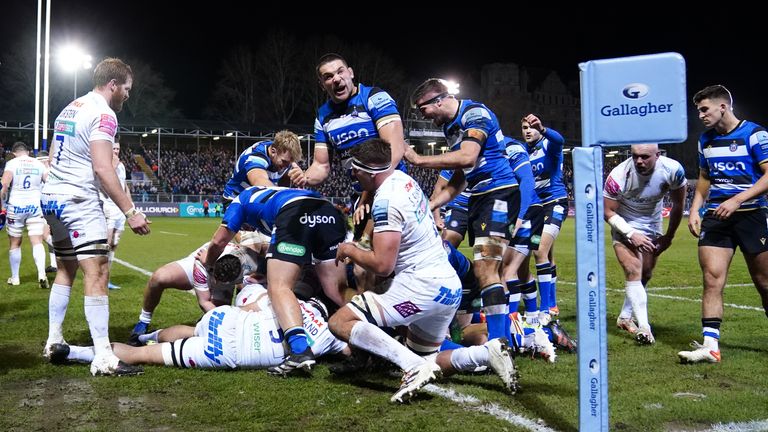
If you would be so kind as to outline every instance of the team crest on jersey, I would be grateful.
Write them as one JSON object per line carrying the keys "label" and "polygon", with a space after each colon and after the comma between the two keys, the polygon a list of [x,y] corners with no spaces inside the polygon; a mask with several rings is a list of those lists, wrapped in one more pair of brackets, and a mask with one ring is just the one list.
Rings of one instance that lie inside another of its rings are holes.
{"label": "team crest on jersey", "polygon": [[729,145],[729,149],[732,153],[733,152],[737,151],[738,147],[738,146],[735,140]]}

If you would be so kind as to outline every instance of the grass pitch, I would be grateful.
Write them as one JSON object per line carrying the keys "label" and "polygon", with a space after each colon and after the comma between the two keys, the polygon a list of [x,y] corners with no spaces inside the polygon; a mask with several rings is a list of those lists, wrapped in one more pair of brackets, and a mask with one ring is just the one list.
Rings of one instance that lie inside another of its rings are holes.
{"label": "grass pitch", "polygon": [[[38,288],[29,243],[24,239],[20,287],[1,285],[0,318],[0,431],[50,430],[73,431],[100,430],[253,430],[257,431],[372,430],[391,431],[436,430],[577,430],[576,356],[562,353],[555,364],[518,357],[523,390],[516,396],[506,395],[494,375],[455,376],[438,385],[459,395],[453,401],[434,393],[425,393],[403,407],[389,404],[389,398],[399,385],[399,378],[372,373],[343,379],[331,376],[321,363],[310,378],[274,378],[261,371],[205,371],[146,366],[144,376],[91,378],[86,365],[51,366],[40,357],[47,334],[47,292]],[[610,411],[611,430],[629,431],[710,430],[718,423],[768,422],[768,335],[764,313],[739,253],[732,265],[725,296],[726,304],[721,343],[723,362],[718,365],[679,365],[675,354],[700,336],[701,273],[697,264],[695,239],[682,226],[670,250],[663,254],[649,287],[649,311],[657,342],[654,346],[639,346],[614,326],[623,298],[623,277],[609,244],[606,248],[607,256]],[[212,236],[217,220],[154,218],[150,237],[141,237],[125,232],[116,257],[148,271],[185,256]],[[112,341],[125,341],[140,312],[143,288],[149,277],[139,271],[115,263],[111,280],[123,289],[110,292],[110,334]],[[563,326],[575,336],[574,238],[572,221],[567,221],[556,246],[559,304]],[[152,328],[195,322],[201,314],[192,295],[169,289],[155,313]],[[65,337],[70,344],[90,345],[90,335],[83,315],[82,284],[74,286],[65,324]],[[9,277],[6,245],[0,253],[0,277]]]}

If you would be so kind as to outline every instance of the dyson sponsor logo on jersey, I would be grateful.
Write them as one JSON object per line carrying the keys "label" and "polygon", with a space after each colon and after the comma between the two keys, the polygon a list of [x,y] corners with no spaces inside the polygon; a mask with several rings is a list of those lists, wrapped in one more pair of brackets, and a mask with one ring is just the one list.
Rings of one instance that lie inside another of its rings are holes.
{"label": "dyson sponsor logo on jersey", "polygon": [[335,145],[339,145],[356,138],[363,137],[368,137],[369,133],[367,129],[361,128],[356,131],[354,130],[346,131],[333,136],[332,135],[332,139]]}
{"label": "dyson sponsor logo on jersey", "polygon": [[304,215],[300,217],[300,223],[313,227],[317,224],[335,224],[337,219],[333,216],[319,215],[309,215],[305,213]]}
{"label": "dyson sponsor logo on jersey", "polygon": [[222,324],[225,313],[222,311],[215,311],[211,313],[208,325],[208,336],[207,345],[204,352],[205,356],[215,363],[220,365],[221,361],[217,358],[223,354],[223,340],[218,334],[218,329]]}
{"label": "dyson sponsor logo on jersey", "polygon": [[724,162],[720,161],[718,162],[713,162],[712,166],[719,171],[730,171],[737,170],[746,171],[746,165],[742,162],[738,161],[734,162],[728,161]]}

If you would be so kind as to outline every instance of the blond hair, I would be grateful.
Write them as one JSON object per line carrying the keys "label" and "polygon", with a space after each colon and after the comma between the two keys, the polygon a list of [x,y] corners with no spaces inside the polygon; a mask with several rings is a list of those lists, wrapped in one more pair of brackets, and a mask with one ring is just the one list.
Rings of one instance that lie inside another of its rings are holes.
{"label": "blond hair", "polygon": [[293,161],[298,161],[302,159],[302,150],[299,138],[296,134],[288,130],[281,130],[275,134],[275,137],[272,145],[278,155],[279,154],[288,151],[293,159]]}

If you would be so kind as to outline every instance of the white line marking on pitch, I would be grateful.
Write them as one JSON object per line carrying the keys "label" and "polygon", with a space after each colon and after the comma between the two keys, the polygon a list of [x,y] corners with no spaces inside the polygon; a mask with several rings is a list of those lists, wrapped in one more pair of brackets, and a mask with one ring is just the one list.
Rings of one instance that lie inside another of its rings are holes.
{"label": "white line marking on pitch", "polygon": [[[701,303],[701,299],[673,296],[648,292],[648,297],[655,297],[673,300],[680,300]],[[760,312],[764,311],[762,307],[758,307],[742,305],[730,303],[724,303],[724,306],[745,310],[752,310]],[[608,288],[606,291],[618,293],[624,293],[625,289]],[[753,286],[753,284],[729,284],[725,287],[734,287]],[[659,287],[666,289],[701,288],[699,287]],[[567,285],[576,285],[574,282],[557,280],[558,282]],[[646,290],[651,292],[651,289]]]}
{"label": "white line marking on pitch", "polygon": [[[653,291],[674,290],[683,290],[696,289],[700,290],[703,288],[699,285],[700,286],[676,286],[656,287],[646,288],[646,291]],[[754,285],[751,283],[741,283],[739,284],[731,284],[725,285],[728,287],[750,287]]]}
{"label": "white line marking on pitch", "polygon": [[164,234],[180,236],[188,236],[189,234],[182,233],[178,233],[163,231],[156,231],[156,232]]}
{"label": "white line marking on pitch", "polygon": [[[113,258],[113,261],[126,267],[133,270],[143,274],[149,277],[151,277],[153,273],[127,262],[117,258]],[[195,290],[193,289],[183,291],[195,296],[196,296]]]}
{"label": "white line marking on pitch", "polygon": [[113,258],[113,262],[119,263],[120,264],[133,270],[143,274],[149,277],[151,277],[152,274],[153,273],[144,269],[117,258]]}
{"label": "white line marking on pitch", "polygon": [[768,420],[764,420],[760,421],[752,421],[736,423],[720,423],[715,425],[710,429],[702,432],[758,432],[768,430]]}
{"label": "white line marking on pitch", "polygon": [[[689,298],[677,296],[673,296],[662,294],[647,293],[649,297],[655,297],[673,300],[678,300],[694,302],[701,303],[702,300],[699,298]],[[738,309],[747,310],[752,310],[756,311],[763,312],[763,308],[736,304],[730,303],[725,303],[722,305]],[[620,293],[624,293],[624,289],[609,289],[608,291]]]}
{"label": "white line marking on pitch", "polygon": [[459,393],[451,389],[445,388],[433,384],[429,384],[424,387],[426,392],[440,396],[450,400],[460,405],[464,408],[471,411],[476,411],[492,415],[497,418],[508,422],[516,426],[521,427],[534,432],[555,432],[555,430],[534,421],[513,413],[505,409],[494,403],[484,403],[476,397]]}

